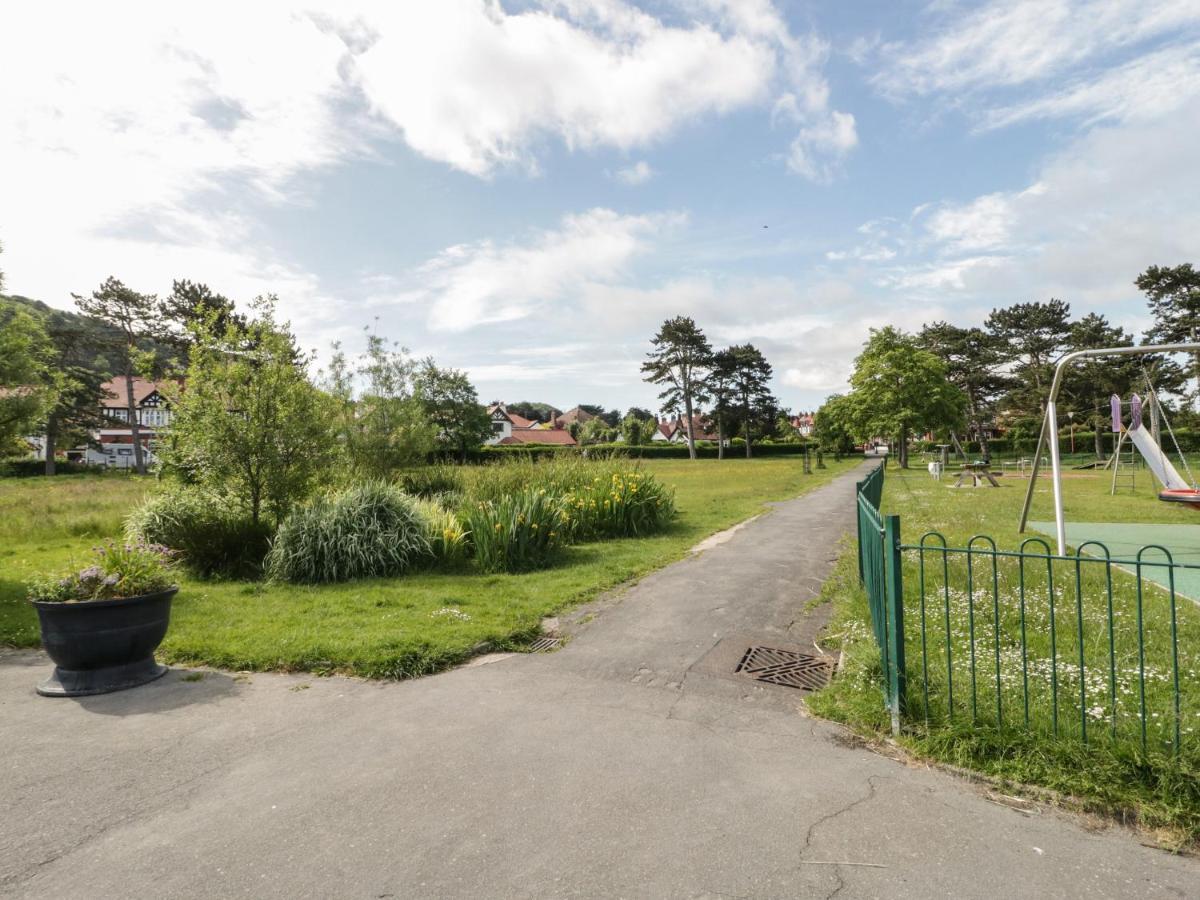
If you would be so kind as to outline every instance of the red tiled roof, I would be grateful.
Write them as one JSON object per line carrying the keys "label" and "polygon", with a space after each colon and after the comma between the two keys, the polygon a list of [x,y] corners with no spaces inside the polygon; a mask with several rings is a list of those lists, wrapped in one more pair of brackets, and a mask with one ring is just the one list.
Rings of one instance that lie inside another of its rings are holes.
{"label": "red tiled roof", "polygon": [[503,439],[498,443],[502,445],[519,444],[552,444],[568,446],[573,446],[577,443],[567,430],[555,429],[514,429],[511,435]]}
{"label": "red tiled roof", "polygon": [[565,413],[557,417],[553,420],[556,427],[565,428],[572,423],[577,422],[581,425],[597,417],[577,406]]}
{"label": "red tiled roof", "polygon": [[[101,404],[105,406],[122,407],[127,405],[126,381],[124,377],[118,377],[105,382],[101,387]],[[146,398],[160,389],[161,382],[135,377],[133,381],[133,396],[135,405],[141,405]]]}

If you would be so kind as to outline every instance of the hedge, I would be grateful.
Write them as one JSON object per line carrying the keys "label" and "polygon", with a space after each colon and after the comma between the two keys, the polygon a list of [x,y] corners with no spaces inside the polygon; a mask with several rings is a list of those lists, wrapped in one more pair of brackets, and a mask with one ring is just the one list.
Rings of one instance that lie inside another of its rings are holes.
{"label": "hedge", "polygon": [[[619,443],[572,446],[538,444],[486,445],[467,452],[466,459],[468,463],[485,463],[504,459],[521,458],[539,459],[584,453],[622,456],[643,459],[685,458],[689,456],[687,445],[661,442],[634,447]],[[785,443],[762,442],[753,444],[753,457],[803,455],[806,444],[793,442]],[[714,442],[697,442],[697,456],[701,458],[718,458],[718,449]],[[733,445],[725,449],[725,457],[730,459],[745,458],[744,441],[739,438],[732,441]],[[457,453],[440,453],[434,455],[432,462],[458,462],[462,456]],[[816,450],[815,445],[810,445],[812,452]]]}

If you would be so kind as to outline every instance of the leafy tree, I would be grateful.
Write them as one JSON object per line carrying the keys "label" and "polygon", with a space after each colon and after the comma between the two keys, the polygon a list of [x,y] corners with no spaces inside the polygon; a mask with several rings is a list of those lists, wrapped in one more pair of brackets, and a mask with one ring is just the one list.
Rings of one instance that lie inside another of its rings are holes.
{"label": "leafy tree", "polygon": [[582,429],[580,424],[577,420],[572,422],[567,425],[567,431],[574,440],[580,441]]}
{"label": "leafy tree", "polygon": [[515,403],[506,404],[506,409],[510,412],[534,421],[547,422],[562,414],[562,411],[549,404],[539,402],[522,401]]}
{"label": "leafy tree", "polygon": [[206,323],[194,324],[184,390],[172,391],[173,415],[163,453],[167,466],[245,509],[255,525],[267,516],[277,526],[294,506],[309,497],[317,483],[328,475],[338,454],[332,401],[309,380],[306,369],[311,359],[297,349],[294,336],[275,319],[276,298],[271,296],[256,299],[245,327],[230,322],[221,334]]}
{"label": "leafy tree", "polygon": [[371,477],[386,477],[399,468],[424,461],[436,445],[438,429],[427,417],[423,402],[416,396],[414,384],[417,366],[404,349],[374,333],[368,333],[366,351],[357,360],[350,360],[336,343],[326,386],[336,403],[339,438],[354,472]]}
{"label": "leafy tree", "polygon": [[439,445],[456,451],[464,463],[469,450],[479,447],[492,433],[490,416],[479,401],[477,392],[464,371],[438,368],[432,359],[426,359],[417,370],[414,380],[414,391],[428,421],[436,430],[436,440]]}
{"label": "leafy tree", "polygon": [[645,440],[647,422],[631,413],[622,420],[621,427],[622,435],[626,445],[632,447],[642,445]]}
{"label": "leafy tree", "polygon": [[139,474],[146,474],[146,465],[133,389],[134,375],[152,367],[155,353],[152,343],[155,337],[161,335],[161,317],[157,298],[133,290],[114,277],[110,277],[88,297],[72,294],[80,312],[110,326],[110,330],[94,332],[103,341],[105,335],[111,335],[109,350],[119,356],[120,371],[125,383],[126,407],[133,445],[135,467]]}
{"label": "leafy tree", "polygon": [[[1109,430],[1111,415],[1109,399],[1114,393],[1127,398],[1140,383],[1143,361],[1137,358],[1125,357],[1085,358],[1077,362],[1067,370],[1063,390],[1069,411],[1079,414],[1080,424],[1088,424],[1094,432],[1095,454],[1099,458],[1104,456],[1103,433]],[[1104,316],[1092,312],[1072,325],[1069,341],[1072,350],[1094,349],[1134,345],[1133,336],[1120,327],[1111,325]]]}
{"label": "leafy tree", "polygon": [[[1155,341],[1166,343],[1197,342],[1200,338],[1200,273],[1190,264],[1186,263],[1173,267],[1150,266],[1135,280],[1135,285],[1146,294],[1154,323],[1147,336]],[[1198,382],[1195,396],[1200,403],[1200,352],[1192,356],[1192,370],[1190,374]]]}
{"label": "leafy tree", "polygon": [[657,422],[656,416],[648,410],[640,407],[630,407],[626,414],[626,418],[633,417],[645,422]]}
{"label": "leafy tree", "polygon": [[1000,370],[1004,361],[1002,353],[1003,347],[996,335],[977,327],[962,328],[940,320],[924,326],[917,337],[920,346],[941,358],[946,365],[948,379],[963,392],[967,400],[966,411],[968,435],[979,441],[985,458],[989,457],[987,437],[994,424],[997,404],[1003,392],[1011,386],[1011,380]]}
{"label": "leafy tree", "polygon": [[735,380],[737,364],[737,360],[730,347],[713,354],[705,386],[705,394],[712,406],[711,417],[716,426],[718,441],[718,459],[724,459],[726,427],[736,414]]}
{"label": "leafy tree", "polygon": [[53,367],[61,379],[61,387],[55,403],[48,412],[45,423],[45,474],[52,477],[56,471],[56,452],[61,440],[68,440],[69,446],[89,442],[93,431],[104,426],[107,421],[101,410],[102,386],[109,377],[106,361],[97,349],[105,340],[97,333],[101,327],[94,319],[54,310],[47,318],[47,329],[53,348]]}
{"label": "leafy tree", "polygon": [[680,316],[665,321],[651,342],[653,346],[641,368],[646,381],[663,386],[664,390],[658,395],[665,408],[682,409],[687,427],[687,443],[691,460],[696,458],[695,441],[691,426],[696,406],[705,399],[705,383],[712,359],[712,350],[708,340],[691,317]]}
{"label": "leafy tree", "polygon": [[779,405],[768,387],[772,374],[772,367],[759,350],[751,344],[734,345],[721,352],[721,364],[728,373],[732,407],[736,410],[742,426],[747,459],[752,456],[752,442],[755,429],[763,431],[772,425]]}
{"label": "leafy tree", "polygon": [[581,425],[577,440],[583,444],[610,443],[615,437],[615,430],[603,419],[598,417],[589,420]]}
{"label": "leafy tree", "polygon": [[1018,361],[1012,370],[1017,383],[1006,399],[1006,406],[1030,416],[1043,409],[1053,374],[1053,362],[1068,346],[1070,331],[1070,305],[1061,300],[1052,299],[1047,302],[1022,303],[992,311],[985,323],[986,329],[999,345],[1017,356]]}
{"label": "leafy tree", "polygon": [[945,363],[934,354],[920,348],[915,339],[892,326],[872,330],[862,352],[855,361],[855,370],[851,377],[853,412],[856,432],[864,437],[881,436],[894,437],[899,448],[900,466],[908,466],[908,438],[913,433],[953,426],[959,423],[967,401],[963,393],[948,381]]}
{"label": "leafy tree", "polygon": [[587,404],[579,404],[578,408],[584,412],[601,419],[611,428],[615,429],[619,427],[623,417],[618,409],[607,410],[602,406]]}
{"label": "leafy tree", "polygon": [[13,448],[19,438],[36,430],[56,400],[61,385],[59,377],[53,367],[53,348],[44,327],[38,319],[13,305],[3,302],[0,306],[0,453]]}
{"label": "leafy tree", "polygon": [[172,291],[162,302],[159,310],[164,332],[163,338],[176,347],[186,349],[190,342],[193,329],[201,323],[207,323],[218,333],[224,333],[231,324],[244,330],[246,323],[245,317],[237,313],[234,301],[212,291],[207,285],[184,280],[173,280]]}
{"label": "leafy tree", "polygon": [[854,452],[855,446],[855,426],[856,420],[855,405],[853,399],[847,395],[835,394],[828,397],[825,402],[814,414],[813,435],[820,449],[834,453],[836,457]]}

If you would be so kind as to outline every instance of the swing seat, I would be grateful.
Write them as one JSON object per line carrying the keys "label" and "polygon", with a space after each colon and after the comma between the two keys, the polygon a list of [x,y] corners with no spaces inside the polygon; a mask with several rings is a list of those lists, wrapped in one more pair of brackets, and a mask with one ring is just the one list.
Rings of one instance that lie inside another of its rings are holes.
{"label": "swing seat", "polygon": [[1158,498],[1162,501],[1182,503],[1196,508],[1200,508],[1200,490],[1192,489],[1164,489],[1158,493]]}

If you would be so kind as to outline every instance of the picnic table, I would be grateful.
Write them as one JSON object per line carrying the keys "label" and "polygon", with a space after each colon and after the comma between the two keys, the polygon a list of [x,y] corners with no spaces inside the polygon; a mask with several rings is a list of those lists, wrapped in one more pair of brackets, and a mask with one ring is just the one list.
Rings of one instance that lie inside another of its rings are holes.
{"label": "picnic table", "polygon": [[962,487],[965,479],[969,476],[972,480],[971,487],[979,487],[985,481],[993,487],[999,487],[994,474],[990,469],[990,464],[984,462],[964,463],[953,487],[957,488]]}

